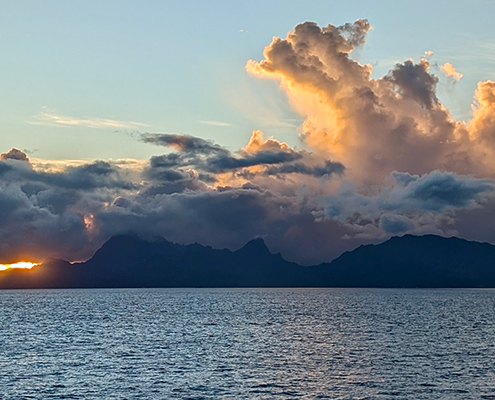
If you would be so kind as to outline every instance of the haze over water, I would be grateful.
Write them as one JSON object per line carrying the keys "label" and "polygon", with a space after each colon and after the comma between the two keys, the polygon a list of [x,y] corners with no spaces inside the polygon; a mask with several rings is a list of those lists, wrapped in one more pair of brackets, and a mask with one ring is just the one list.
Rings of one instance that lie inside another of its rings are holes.
{"label": "haze over water", "polygon": [[442,399],[495,398],[495,290],[317,289],[115,289],[111,290],[46,290],[0,291],[0,399],[350,399]]}

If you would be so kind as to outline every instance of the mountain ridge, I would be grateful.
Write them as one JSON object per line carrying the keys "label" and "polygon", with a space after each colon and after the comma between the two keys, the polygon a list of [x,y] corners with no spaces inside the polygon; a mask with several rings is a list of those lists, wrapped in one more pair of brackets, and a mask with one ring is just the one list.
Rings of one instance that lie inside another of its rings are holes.
{"label": "mountain ridge", "polygon": [[284,260],[280,253],[272,254],[262,238],[254,238],[238,250],[216,249],[196,243],[188,245],[173,243],[162,238],[152,241],[145,240],[134,235],[117,235],[110,238],[88,261],[72,264],[62,260],[49,260],[32,270],[9,270],[0,272],[0,288],[64,288],[79,287],[83,288],[114,287],[467,287],[495,287],[495,246],[488,243],[470,241],[455,237],[447,238],[435,235],[408,235],[393,237],[382,243],[362,245],[351,251],[345,252],[331,262],[312,266],[303,266]]}

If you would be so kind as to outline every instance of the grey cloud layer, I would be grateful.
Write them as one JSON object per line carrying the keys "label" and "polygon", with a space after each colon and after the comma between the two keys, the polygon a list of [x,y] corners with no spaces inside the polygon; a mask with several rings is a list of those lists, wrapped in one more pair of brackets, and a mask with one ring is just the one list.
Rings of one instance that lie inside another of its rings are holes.
{"label": "grey cloud layer", "polygon": [[491,179],[478,179],[467,176],[462,176],[452,173],[435,171],[421,176],[395,172],[390,175],[393,181],[391,185],[381,187],[378,193],[371,195],[358,194],[354,187],[325,198],[325,211],[326,217],[340,221],[361,234],[367,232],[374,235],[381,235],[377,228],[383,230],[382,234],[394,234],[406,232],[441,231],[439,225],[446,222],[444,215],[454,216],[455,211],[471,209],[479,207],[488,200],[493,201],[493,193],[495,189],[495,182]]}
{"label": "grey cloud layer", "polygon": [[[38,166],[34,167],[24,153],[14,149],[0,157],[0,233],[4,239],[0,245],[0,256],[9,259],[20,253],[38,260],[42,257],[61,257],[73,260],[87,258],[110,236],[118,233],[135,232],[147,237],[164,236],[171,240],[187,243],[196,241],[218,247],[239,247],[255,236],[266,236],[282,251],[285,246],[294,247],[293,241],[307,232],[301,232],[284,241],[284,236],[291,228],[295,216],[311,218],[312,212],[317,205],[303,195],[295,193],[296,183],[293,189],[288,188],[285,175],[308,175],[326,179],[342,172],[343,166],[328,161],[321,166],[308,167],[301,163],[311,156],[288,148],[280,148],[275,141],[265,141],[260,148],[234,154],[221,147],[198,138],[181,135],[155,135],[149,137],[161,145],[177,145],[175,152],[151,158],[141,171],[128,171],[126,165],[100,161],[78,166],[68,166],[56,172]],[[215,186],[219,173],[235,176],[254,166],[262,170],[253,172],[252,182],[229,186]],[[258,176],[283,183],[283,193],[255,184]],[[307,263],[311,258],[302,256]],[[267,171],[271,167],[279,170]]]}
{"label": "grey cloud layer", "polygon": [[[296,173],[321,177],[325,175],[342,174],[345,168],[341,163],[326,160],[323,165],[309,166],[303,163],[293,162],[311,156],[306,151],[297,152],[289,148],[276,147],[272,145],[267,146],[254,152],[241,151],[236,155],[221,147],[203,139],[185,135],[163,134],[148,134],[141,135],[141,140],[147,143],[151,143],[174,148],[180,152],[152,157],[150,164],[150,170],[156,170],[169,171],[169,168],[186,167],[191,167],[207,173],[214,174],[237,171],[243,168],[257,166],[270,166],[261,172],[268,175]],[[151,175],[155,173],[150,171]]]}
{"label": "grey cloud layer", "polygon": [[91,251],[96,243],[88,233],[85,218],[108,202],[112,201],[115,194],[136,189],[136,185],[122,177],[119,169],[106,162],[101,161],[77,167],[69,167],[59,173],[33,169],[25,153],[16,150],[0,155],[0,234],[3,239],[0,245],[0,256],[8,259],[18,257],[18,254],[36,259],[49,256],[64,256],[72,258],[84,257]]}

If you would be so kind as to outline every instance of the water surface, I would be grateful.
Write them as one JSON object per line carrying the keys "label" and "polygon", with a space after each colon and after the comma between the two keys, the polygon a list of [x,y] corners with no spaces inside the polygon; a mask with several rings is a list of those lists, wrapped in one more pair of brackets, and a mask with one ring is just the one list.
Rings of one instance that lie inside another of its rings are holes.
{"label": "water surface", "polygon": [[72,290],[38,290],[0,291],[0,399],[438,399],[495,398],[495,290],[311,289],[148,289]]}

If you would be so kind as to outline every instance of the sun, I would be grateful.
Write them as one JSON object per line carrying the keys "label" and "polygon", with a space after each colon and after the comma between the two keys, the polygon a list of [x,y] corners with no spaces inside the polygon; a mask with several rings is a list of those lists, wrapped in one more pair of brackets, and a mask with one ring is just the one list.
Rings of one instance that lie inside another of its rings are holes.
{"label": "sun", "polygon": [[22,261],[24,262],[19,262],[11,264],[0,264],[0,271],[2,271],[10,269],[30,269],[38,265],[39,265],[39,263],[27,262]]}

